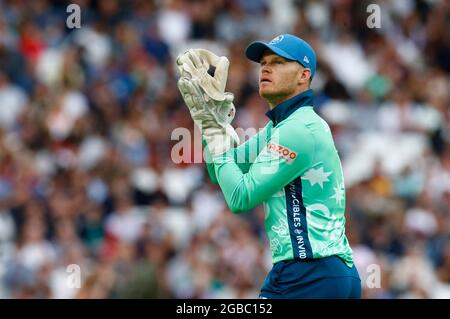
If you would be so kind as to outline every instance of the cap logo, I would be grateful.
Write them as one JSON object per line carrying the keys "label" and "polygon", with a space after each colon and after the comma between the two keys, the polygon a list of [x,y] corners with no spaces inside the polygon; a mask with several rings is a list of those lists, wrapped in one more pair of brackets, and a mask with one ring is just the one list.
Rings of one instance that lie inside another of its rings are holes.
{"label": "cap logo", "polygon": [[271,40],[269,44],[276,44],[280,42],[284,39],[284,36],[282,35],[280,35]]}
{"label": "cap logo", "polygon": [[303,60],[304,62],[309,64],[309,58],[308,60],[307,56],[304,56]]}

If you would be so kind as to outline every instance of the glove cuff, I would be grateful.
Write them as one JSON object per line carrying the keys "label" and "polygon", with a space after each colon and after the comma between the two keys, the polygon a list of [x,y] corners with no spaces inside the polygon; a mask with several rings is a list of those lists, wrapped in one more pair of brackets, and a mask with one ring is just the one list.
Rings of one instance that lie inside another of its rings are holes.
{"label": "glove cuff", "polygon": [[232,148],[237,146],[239,143],[239,138],[236,132],[232,126],[230,124],[224,128],[208,128],[203,131],[203,136],[208,148],[210,152],[213,157],[220,155]]}

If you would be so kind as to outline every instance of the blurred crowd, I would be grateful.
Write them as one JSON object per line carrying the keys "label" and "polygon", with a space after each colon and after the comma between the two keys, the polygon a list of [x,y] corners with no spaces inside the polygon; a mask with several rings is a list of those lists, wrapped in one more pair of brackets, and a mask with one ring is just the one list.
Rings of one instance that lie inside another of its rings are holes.
{"label": "blurred crowd", "polygon": [[[245,129],[265,127],[267,104],[257,95],[257,65],[245,59],[243,50],[253,40],[268,40],[285,31],[298,35],[313,44],[319,60],[313,84],[316,111],[329,122],[343,163],[347,192],[347,232],[363,285],[365,298],[450,298],[450,1],[441,0],[395,0],[373,1],[343,0],[142,0],[130,1],[106,0],[52,1],[0,0],[0,298],[257,298],[261,284],[271,267],[271,257],[264,229],[264,216],[261,206],[243,215],[233,215],[227,208],[218,186],[210,183],[203,163],[174,163],[172,149],[179,141],[171,135],[175,128],[195,129],[177,90],[174,58],[187,47],[202,47],[227,56],[231,62],[227,90],[234,93],[237,113],[233,126]],[[81,28],[68,29],[66,7],[73,2],[81,7]],[[377,3],[380,9],[380,28],[367,27],[368,4]],[[70,265],[79,265],[81,282],[78,288],[71,269]],[[192,148],[186,159],[193,158],[202,149]]]}

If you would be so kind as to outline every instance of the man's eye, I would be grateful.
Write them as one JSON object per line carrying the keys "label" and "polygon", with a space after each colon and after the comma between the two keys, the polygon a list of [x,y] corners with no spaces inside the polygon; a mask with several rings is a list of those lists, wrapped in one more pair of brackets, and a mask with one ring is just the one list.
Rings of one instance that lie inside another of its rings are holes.
{"label": "man's eye", "polygon": [[283,64],[283,61],[279,60],[274,63],[278,64]]}

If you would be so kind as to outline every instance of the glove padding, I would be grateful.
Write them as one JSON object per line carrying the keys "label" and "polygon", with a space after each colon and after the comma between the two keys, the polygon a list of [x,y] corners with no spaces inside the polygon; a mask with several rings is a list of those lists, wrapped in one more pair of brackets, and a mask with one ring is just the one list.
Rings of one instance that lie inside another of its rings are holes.
{"label": "glove padding", "polygon": [[235,113],[235,109],[232,101],[234,96],[230,93],[224,93],[225,100],[220,101],[216,101],[210,98],[201,88],[196,78],[189,79],[182,76],[177,83],[179,89],[194,121],[199,128],[207,144],[212,156],[219,155],[231,148],[239,144],[239,138],[233,127],[230,124],[234,117]]}
{"label": "glove padding", "polygon": [[[228,75],[229,61],[225,56],[219,57],[210,51],[203,49],[191,49],[178,56],[176,61],[179,72],[182,77],[193,78],[197,79],[200,86],[208,96],[217,101],[222,101],[226,99],[225,90]],[[208,73],[210,66],[214,66],[215,70],[213,76]]]}
{"label": "glove padding", "polygon": [[182,95],[185,102],[189,109],[194,122],[201,128],[215,127],[221,127],[223,128],[230,124],[234,118],[235,114],[235,108],[233,102],[232,103],[234,97],[232,93],[224,93],[225,100],[219,101],[211,99],[201,88],[196,78],[189,79],[181,76],[177,83],[179,90]]}
{"label": "glove padding", "polygon": [[[207,50],[201,49],[192,49],[178,56],[176,63],[181,77],[178,82],[178,87],[189,110],[194,121],[200,129],[212,156],[218,155],[226,151],[239,143],[239,138],[233,127],[230,124],[234,118],[235,114],[235,108],[233,102],[234,97],[232,93],[225,92],[225,88],[228,74],[229,60],[225,57],[219,57]],[[211,65],[215,67],[214,76],[211,76],[208,72]]]}

